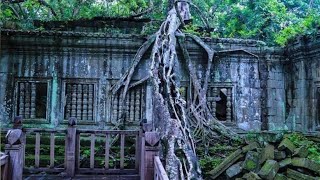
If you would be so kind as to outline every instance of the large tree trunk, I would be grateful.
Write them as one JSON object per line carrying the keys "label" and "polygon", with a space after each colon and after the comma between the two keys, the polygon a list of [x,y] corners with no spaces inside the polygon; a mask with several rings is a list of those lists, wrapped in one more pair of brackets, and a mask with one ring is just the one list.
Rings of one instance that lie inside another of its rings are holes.
{"label": "large tree trunk", "polygon": [[181,98],[177,84],[175,80],[176,73],[174,67],[178,60],[176,51],[177,41],[176,34],[180,25],[180,21],[175,8],[172,8],[168,13],[167,19],[161,26],[159,30],[156,34],[156,40],[151,54],[152,62],[150,73],[153,82],[154,92],[154,109],[156,113],[155,124],[160,133],[165,146],[166,168],[170,179],[183,179],[187,178],[194,179],[201,179],[201,173],[195,151],[192,139],[188,128],[185,109],[185,100]]}
{"label": "large tree trunk", "polygon": [[[133,64],[126,74],[118,81],[112,89],[112,93],[122,92],[121,99],[121,103],[124,103],[124,99],[130,86],[131,78],[141,58],[154,41],[154,43],[151,55],[151,66],[149,72],[153,87],[153,101],[155,130],[160,132],[163,152],[166,162],[166,169],[170,179],[178,180],[179,179],[202,179],[201,172],[195,150],[194,139],[198,136],[202,136],[199,138],[213,138],[213,135],[220,134],[233,138],[238,136],[223,125],[212,116],[207,105],[206,96],[208,82],[214,54],[214,51],[199,38],[195,36],[189,36],[199,45],[206,50],[208,57],[208,64],[203,84],[197,77],[195,69],[192,64],[187,50],[185,44],[185,35],[179,30],[179,26],[186,20],[190,20],[189,5],[185,2],[178,2],[169,11],[166,19],[162,24],[158,32],[142,45],[135,56]],[[186,100],[181,97],[177,80],[177,73],[175,68],[178,63],[176,48],[180,47],[183,53],[184,60],[188,66],[193,91],[194,95],[189,101],[192,102],[190,107],[186,107]],[[179,41],[179,46],[176,45]]]}

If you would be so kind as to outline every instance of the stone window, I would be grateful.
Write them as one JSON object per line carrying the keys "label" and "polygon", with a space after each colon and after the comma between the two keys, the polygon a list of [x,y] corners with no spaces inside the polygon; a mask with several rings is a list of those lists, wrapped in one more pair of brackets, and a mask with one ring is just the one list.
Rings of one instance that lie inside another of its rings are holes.
{"label": "stone window", "polygon": [[16,84],[16,115],[21,116],[26,120],[31,119],[47,119],[48,107],[48,82],[44,81],[21,80],[20,80],[18,80]]}
{"label": "stone window", "polygon": [[146,90],[145,91],[146,86],[143,84],[135,86],[129,89],[127,95],[123,104],[121,104],[120,95],[120,93],[116,94],[111,97],[111,105],[110,118],[112,123],[116,123],[120,121],[124,123],[133,124],[139,124],[141,120],[145,118],[146,102],[145,98]]}
{"label": "stone window", "polygon": [[95,120],[95,114],[97,98],[96,92],[97,90],[97,84],[95,81],[83,80],[84,81],[78,80],[66,80],[64,83],[64,92],[63,96],[64,102],[64,119],[66,120],[70,118],[71,117],[75,117],[80,123],[84,121],[90,122],[94,122]]}
{"label": "stone window", "polygon": [[[233,120],[232,115],[233,108],[232,85],[231,83],[216,83],[208,86],[207,95],[207,101],[208,107],[214,117],[215,116],[218,120],[223,121],[230,122]],[[189,106],[188,102],[190,98],[190,94],[192,94],[189,87],[191,83],[184,81],[186,82],[181,82],[180,93],[182,97],[186,100]]]}
{"label": "stone window", "polygon": [[208,106],[213,116],[215,116],[218,120],[223,121],[231,122],[232,118],[232,87],[227,87],[223,86],[223,87],[216,86],[212,86],[208,88],[207,96],[207,100]]}

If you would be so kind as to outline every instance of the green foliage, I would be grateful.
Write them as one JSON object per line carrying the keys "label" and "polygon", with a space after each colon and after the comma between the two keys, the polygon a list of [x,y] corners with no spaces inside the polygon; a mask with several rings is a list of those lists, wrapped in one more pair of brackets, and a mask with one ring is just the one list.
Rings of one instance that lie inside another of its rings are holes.
{"label": "green foliage", "polygon": [[301,35],[317,33],[317,28],[320,27],[320,16],[313,13],[308,15],[303,19],[302,19],[297,23],[291,25],[287,27],[286,27],[280,31],[279,32],[275,37],[275,42],[280,45],[283,46],[290,40],[296,37],[297,36]]}
{"label": "green foliage", "polygon": [[209,156],[206,156],[204,157],[199,160],[200,166],[203,172],[208,172],[212,170],[216,167],[221,163],[223,162],[223,159],[222,158],[218,158]]}
{"label": "green foliage", "polygon": [[[187,25],[184,29],[184,32],[202,36],[233,38],[250,38],[265,41],[269,44],[273,45],[275,44],[283,46],[290,40],[300,35],[306,35],[316,33],[317,29],[320,25],[320,0],[254,0],[193,0],[192,2],[199,8],[200,12],[192,6],[190,8],[192,16],[192,24]],[[159,22],[163,21],[166,16],[168,4],[168,0],[112,0],[104,1],[88,0],[84,1],[72,0],[44,0],[48,5],[43,5],[37,0],[25,0],[24,2],[12,4],[7,2],[0,2],[0,20],[4,26],[9,28],[34,29],[33,20],[41,20],[45,21],[58,20],[63,21],[81,19],[85,18],[88,19],[99,16],[110,17],[129,17],[146,11],[147,9],[151,8],[153,9],[140,17],[152,19],[151,23],[147,23],[141,34],[147,34],[154,33],[159,26]],[[201,16],[205,18],[213,30],[209,33],[203,33],[198,31],[197,27],[205,27],[201,18]]]}
{"label": "green foliage", "polygon": [[223,0],[206,0],[202,1],[195,1],[194,3],[204,10],[202,11],[209,20],[211,27],[216,29],[211,33],[211,37],[242,38],[249,38],[266,41],[269,44],[285,45],[289,40],[299,35],[309,34],[317,31],[317,27],[319,27],[320,11],[320,0],[316,0],[310,5],[310,1],[304,0],[255,0],[257,1],[249,0],[245,1],[235,0],[221,1]]}
{"label": "green foliage", "polygon": [[198,28],[194,25],[192,24],[188,24],[184,27],[183,32],[186,33],[192,34],[195,35],[200,36],[201,34],[202,33],[198,32]]}
{"label": "green foliage", "polygon": [[293,142],[296,147],[306,146],[308,150],[309,153],[307,157],[308,158],[317,162],[320,163],[320,144],[313,141],[308,140],[306,137],[299,133],[293,133],[288,135],[287,134],[288,139]]}
{"label": "green foliage", "polygon": [[200,166],[204,175],[204,178],[206,178],[207,173],[214,169],[216,167],[221,163],[223,162],[224,158],[228,156],[239,148],[240,148],[242,142],[235,140],[237,141],[222,142],[218,143],[218,142],[213,146],[208,147],[203,144],[198,144],[197,147],[197,156],[198,154]]}

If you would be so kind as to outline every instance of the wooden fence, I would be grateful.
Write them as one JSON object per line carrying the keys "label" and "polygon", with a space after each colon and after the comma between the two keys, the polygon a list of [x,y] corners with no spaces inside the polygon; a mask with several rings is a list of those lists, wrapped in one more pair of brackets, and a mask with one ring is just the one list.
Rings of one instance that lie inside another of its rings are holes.
{"label": "wooden fence", "polygon": [[[59,167],[55,166],[55,145],[56,147],[55,138],[56,138],[58,134],[66,136],[67,131],[64,129],[55,129],[57,130],[49,129],[27,128],[29,129],[23,129],[24,131],[24,137],[25,141],[24,143],[25,145],[23,151],[24,152],[23,156],[24,172],[27,173],[46,172],[55,173],[59,173],[65,171],[66,166],[64,163],[63,167]],[[41,144],[41,136],[45,136],[48,137],[49,135],[49,144],[50,142],[49,148],[50,154],[49,152],[50,159],[48,164],[44,166],[40,166],[40,157],[41,153],[40,152],[42,147]],[[34,165],[30,167],[26,166],[25,159],[26,149],[26,145],[34,145]],[[33,135],[35,136],[35,140],[34,144],[32,144],[27,141],[27,137]],[[67,146],[67,144],[65,141],[65,146]]]}
{"label": "wooden fence", "polygon": [[[165,172],[158,156],[153,158],[159,151],[158,145],[154,139],[158,137],[155,132],[144,132],[141,130],[97,130],[77,129],[76,126],[70,126],[66,129],[45,129],[31,128],[23,129],[23,142],[20,144],[12,145],[6,144],[5,150],[8,156],[14,156],[13,158],[19,161],[6,161],[1,159],[1,166],[11,163],[14,166],[4,166],[14,169],[5,169],[2,175],[8,172],[15,172],[18,168],[20,173],[19,177],[22,176],[22,172],[30,174],[41,172],[54,173],[60,173],[64,172],[69,177],[73,177],[82,174],[100,174],[105,175],[109,174],[128,175],[138,175],[143,180],[154,176],[154,170],[161,178]],[[59,139],[59,145],[64,142],[64,148],[63,159],[61,163],[56,163],[56,157],[57,139]],[[49,155],[49,159],[45,164],[42,158],[44,155],[44,148]],[[85,167],[81,161],[86,154],[88,162]],[[103,163],[97,163],[97,158],[101,158],[101,152],[103,152]],[[26,164],[26,150],[28,150],[28,161]],[[34,146],[34,155],[30,150]],[[112,157],[112,153],[116,157]],[[150,143],[151,138],[153,143]],[[30,159],[30,157],[35,159]]]}
{"label": "wooden fence", "polygon": [[[140,143],[139,131],[123,130],[77,130],[76,135],[77,142],[76,151],[77,155],[76,162],[78,171],[83,173],[92,172],[111,173],[138,174],[139,172],[140,154],[139,156],[140,150]],[[125,137],[134,137],[135,145],[134,143],[135,148],[135,152],[134,156],[135,161],[135,165],[133,169],[126,169],[124,165],[125,155]],[[85,136],[89,137],[90,141],[90,166],[86,168],[80,168],[80,164],[81,140],[80,142],[81,136]],[[111,136],[115,137],[112,139],[120,139],[120,163],[119,167],[115,166],[111,169],[109,166],[110,157],[111,141],[112,143]],[[104,153],[104,168],[97,168],[95,165],[95,139],[98,137],[103,137],[105,150]]]}

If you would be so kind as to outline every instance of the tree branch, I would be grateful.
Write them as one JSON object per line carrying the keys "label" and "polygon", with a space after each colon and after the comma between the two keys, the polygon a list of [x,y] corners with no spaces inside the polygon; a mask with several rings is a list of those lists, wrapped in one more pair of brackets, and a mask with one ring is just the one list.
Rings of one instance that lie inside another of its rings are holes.
{"label": "tree branch", "polygon": [[155,8],[151,7],[147,9],[146,10],[139,13],[130,15],[128,18],[135,18],[140,17],[144,15],[149,13],[150,12]]}
{"label": "tree branch", "polygon": [[48,8],[51,12],[53,16],[57,17],[57,15],[54,9],[44,0],[38,0],[38,2],[39,4],[44,6]]}

